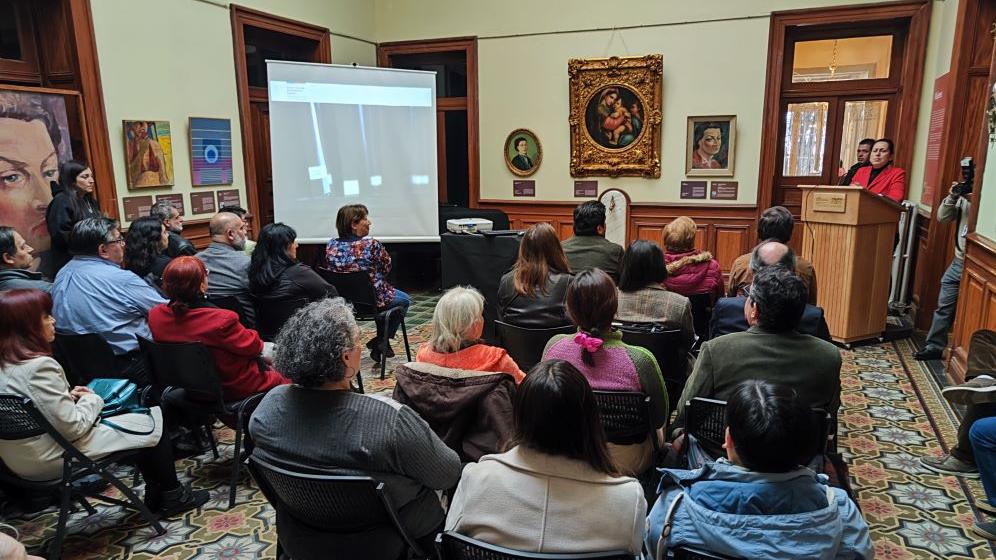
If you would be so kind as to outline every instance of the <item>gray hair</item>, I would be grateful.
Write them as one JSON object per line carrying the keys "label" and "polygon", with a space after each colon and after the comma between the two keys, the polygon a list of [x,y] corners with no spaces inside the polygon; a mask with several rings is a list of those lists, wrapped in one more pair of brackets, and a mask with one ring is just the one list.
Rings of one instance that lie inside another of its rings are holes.
{"label": "gray hair", "polygon": [[296,384],[303,387],[318,387],[329,381],[336,382],[345,378],[344,353],[355,347],[359,336],[359,330],[350,307],[342,298],[326,298],[306,306],[289,319],[276,337],[274,361],[275,368]]}
{"label": "gray hair", "polygon": [[481,293],[473,287],[456,286],[447,291],[438,301],[432,317],[432,331],[429,341],[430,348],[434,351],[442,353],[450,353],[458,351],[465,340],[468,332],[475,323],[483,317],[484,299]]}
{"label": "gray hair", "polygon": [[[750,262],[749,266],[752,273],[756,274],[765,267],[776,265],[782,266],[793,273],[796,269],[796,257],[794,251],[788,246],[777,241],[768,240],[755,247],[751,254]],[[761,254],[765,247],[772,245],[780,245],[785,247],[786,251],[777,262],[771,263],[765,262]]]}
{"label": "gray hair", "polygon": [[157,218],[161,221],[172,219],[174,210],[179,214],[179,210],[168,200],[160,200],[152,205],[149,215]]}

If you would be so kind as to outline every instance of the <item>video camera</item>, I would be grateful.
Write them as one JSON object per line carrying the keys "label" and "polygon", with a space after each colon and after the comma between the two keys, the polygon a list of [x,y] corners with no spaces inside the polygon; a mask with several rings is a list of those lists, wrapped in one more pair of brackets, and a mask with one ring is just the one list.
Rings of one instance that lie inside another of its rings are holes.
{"label": "video camera", "polygon": [[962,181],[954,184],[952,187],[951,192],[957,196],[964,196],[972,193],[973,187],[975,169],[975,165],[972,157],[964,157],[961,162]]}

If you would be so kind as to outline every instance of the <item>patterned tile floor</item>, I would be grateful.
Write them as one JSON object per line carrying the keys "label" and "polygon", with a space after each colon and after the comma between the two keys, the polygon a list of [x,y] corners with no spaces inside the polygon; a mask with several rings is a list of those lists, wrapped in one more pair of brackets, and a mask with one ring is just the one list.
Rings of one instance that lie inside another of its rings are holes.
{"label": "patterned tile floor", "polygon": [[[939,386],[927,367],[912,359],[914,344],[908,340],[843,350],[841,430],[840,447],[851,467],[853,483],[871,531],[878,559],[895,560],[944,558],[956,560],[994,558],[994,547],[971,533],[969,527],[982,517],[973,504],[983,496],[979,481],[936,475],[919,467],[919,456],[939,454],[955,443],[957,417],[940,396]],[[120,508],[99,506],[97,515],[87,517],[82,511],[72,517],[63,556],[68,559],[155,558],[178,560],[228,560],[273,557],[276,544],[273,511],[247,477],[239,488],[237,506],[227,511],[227,477],[232,445],[223,444],[219,461],[209,454],[177,462],[183,478],[212,492],[212,500],[201,511],[189,513],[166,524],[167,534],[159,536]],[[24,515],[4,509],[3,519],[17,527],[28,547],[38,548],[54,533],[55,511]],[[410,341],[413,352],[426,336],[436,295],[416,297],[408,318]],[[368,392],[389,392],[394,382],[390,375],[383,381],[369,373],[364,377]],[[404,350],[398,336],[394,347],[401,361]],[[219,429],[220,439],[229,443],[232,432]],[[373,363],[366,358],[363,371],[370,372]]]}

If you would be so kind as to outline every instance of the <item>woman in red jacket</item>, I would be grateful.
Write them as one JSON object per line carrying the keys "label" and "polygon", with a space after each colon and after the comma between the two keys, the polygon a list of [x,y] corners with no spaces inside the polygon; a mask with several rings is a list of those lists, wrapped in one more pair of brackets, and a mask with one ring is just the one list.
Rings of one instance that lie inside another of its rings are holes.
{"label": "woman in red jacket", "polygon": [[201,342],[212,352],[216,371],[220,377],[224,400],[235,401],[289,382],[286,378],[267,364],[261,357],[264,344],[257,331],[243,327],[235,312],[219,308],[208,302],[205,296],[208,285],[208,273],[202,261],[195,257],[183,256],[175,259],[164,269],[162,280],[163,291],[170,299],[169,304],[161,304],[151,309],[148,320],[149,327],[155,341],[168,343]]}
{"label": "woman in red jacket", "polygon": [[875,141],[869,159],[871,165],[860,168],[855,174],[850,185],[861,186],[874,194],[879,194],[898,202],[904,201],[906,194],[906,174],[904,170],[893,165],[894,144],[890,139],[885,138]]}
{"label": "woman in red jacket", "polygon": [[710,294],[714,300],[724,296],[724,280],[719,264],[709,252],[695,249],[694,244],[697,224],[690,218],[681,215],[666,226],[663,233],[663,239],[666,250],[664,257],[667,271],[666,288],[671,291],[687,297],[702,294]]}

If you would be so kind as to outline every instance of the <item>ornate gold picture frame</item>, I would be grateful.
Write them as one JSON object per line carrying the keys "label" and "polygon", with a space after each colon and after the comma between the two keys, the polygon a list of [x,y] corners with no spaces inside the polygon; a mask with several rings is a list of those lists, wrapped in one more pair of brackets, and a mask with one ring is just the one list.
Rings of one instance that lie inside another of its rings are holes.
{"label": "ornate gold picture frame", "polygon": [[640,176],[650,178],[660,178],[660,147],[662,63],[662,54],[653,54],[640,57],[614,57],[599,59],[571,59],[568,64],[570,84],[571,176]]}

